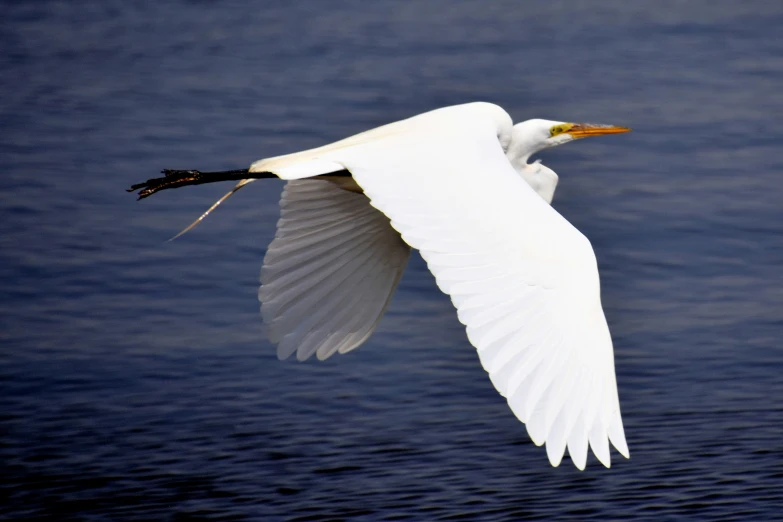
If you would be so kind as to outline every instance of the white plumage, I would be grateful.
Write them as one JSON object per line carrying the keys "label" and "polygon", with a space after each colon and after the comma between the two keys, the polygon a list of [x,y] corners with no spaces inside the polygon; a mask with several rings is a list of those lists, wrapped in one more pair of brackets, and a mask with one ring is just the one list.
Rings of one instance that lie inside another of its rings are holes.
{"label": "white plumage", "polygon": [[370,205],[363,194],[342,189],[336,182],[318,179],[288,181],[281,198],[281,214],[275,238],[268,247],[262,270],[259,298],[262,304],[262,315],[270,340],[278,346],[278,357],[284,359],[296,352],[298,360],[304,360],[314,354],[322,360],[337,352],[345,353],[360,345],[371,335],[389,303],[407,263],[410,248],[390,226],[388,218]]}
{"label": "white plumage", "polygon": [[[584,136],[628,131],[624,128],[532,120],[513,126],[510,117],[496,105],[476,103],[441,109],[378,128],[320,148],[255,162],[249,172],[271,172],[288,181],[281,202],[282,213],[276,236],[265,257],[259,297],[270,340],[277,345],[280,359],[296,353],[300,361],[314,354],[320,359],[355,349],[370,336],[387,307],[408,259],[409,246],[420,250],[440,289],[450,296],[485,369],[537,445],[545,444],[551,465],[558,466],[567,448],[577,468],[585,468],[588,444],[604,466],[610,466],[609,441],[628,458],[617,393],[611,336],[601,307],[598,270],[590,242],[550,205],[558,175],[539,163],[527,164],[531,153]],[[310,178],[343,169],[349,170],[354,178]]]}
{"label": "white plumage", "polygon": [[242,181],[179,235],[191,229],[234,192],[259,178],[278,177],[288,181],[281,200],[281,215],[275,237],[264,258],[259,295],[264,323],[281,360],[295,354],[301,361],[315,354],[320,359],[357,348],[371,336],[389,303],[405,267],[412,246],[420,251],[441,290],[449,295],[485,370],[537,445],[545,444],[550,464],[558,466],[567,448],[576,467],[585,468],[588,445],[603,465],[610,466],[609,441],[628,458],[618,398],[612,342],[601,305],[598,269],[590,242],[550,206],[559,176],[539,162],[528,163],[532,153],[579,138],[627,132],[630,128],[532,119],[514,125],[505,110],[489,103],[474,103],[441,109],[383,126],[319,148],[257,161],[249,169],[204,173],[193,170],[163,170],[164,176],[131,186],[141,199],[165,189],[232,179]]}

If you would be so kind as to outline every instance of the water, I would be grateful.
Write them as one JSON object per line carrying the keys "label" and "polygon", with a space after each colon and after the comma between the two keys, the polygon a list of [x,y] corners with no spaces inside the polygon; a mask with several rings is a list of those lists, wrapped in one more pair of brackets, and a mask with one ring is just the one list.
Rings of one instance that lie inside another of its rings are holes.
{"label": "water", "polygon": [[[770,520],[783,517],[783,366],[780,268],[783,264],[783,160],[780,155],[783,69],[783,9],[778,2],[656,2],[317,2],[184,2],[75,4],[30,2],[3,6],[0,18],[0,395],[0,519],[135,520]],[[229,187],[190,187],[137,203],[123,189],[166,168],[238,169],[261,157],[310,147],[432,108],[474,100],[496,101],[518,119],[533,117],[630,125],[635,133],[572,144],[543,154],[544,161],[562,176],[554,205],[592,240],[601,268],[604,305],[614,337],[619,390],[632,459],[613,454],[613,468],[607,471],[591,456],[585,473],[565,462],[553,470],[492,387],[446,296],[440,294],[420,258],[414,257],[379,331],[359,351],[321,363],[280,362],[262,335],[255,294],[261,257],[274,232],[280,183],[253,184],[182,240],[165,242]]]}

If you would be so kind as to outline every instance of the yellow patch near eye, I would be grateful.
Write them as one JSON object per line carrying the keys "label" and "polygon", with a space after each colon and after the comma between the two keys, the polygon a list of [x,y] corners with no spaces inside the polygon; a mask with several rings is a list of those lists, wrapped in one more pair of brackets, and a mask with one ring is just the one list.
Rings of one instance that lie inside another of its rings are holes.
{"label": "yellow patch near eye", "polygon": [[572,128],[575,125],[571,123],[565,123],[557,125],[551,127],[550,132],[550,138],[566,132]]}

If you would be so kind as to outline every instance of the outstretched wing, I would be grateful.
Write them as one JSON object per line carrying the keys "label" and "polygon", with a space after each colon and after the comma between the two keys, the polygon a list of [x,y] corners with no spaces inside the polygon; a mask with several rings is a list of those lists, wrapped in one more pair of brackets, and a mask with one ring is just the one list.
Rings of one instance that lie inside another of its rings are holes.
{"label": "outstretched wing", "polygon": [[538,446],[545,443],[549,461],[558,466],[567,446],[574,464],[581,469],[585,468],[588,443],[599,460],[608,467],[610,463],[608,440],[627,458],[628,454],[617,395],[612,343],[602,308],[596,259],[589,241],[531,189],[510,165],[498,140],[502,130],[497,115],[481,104],[436,111],[378,131],[378,139],[366,134],[359,144],[342,143],[298,156],[323,158],[346,166],[376,208],[386,215],[407,244],[420,250],[442,291],[450,295],[468,335],[492,381]]}
{"label": "outstretched wing", "polygon": [[337,182],[319,179],[288,181],[281,197],[281,214],[275,238],[269,246],[263,263],[259,293],[262,314],[270,340],[277,345],[278,357],[284,359],[296,352],[298,360],[306,359],[315,353],[319,359],[325,359],[336,352],[345,353],[364,343],[374,330],[389,303],[407,263],[410,249],[390,226],[389,219],[370,205],[368,199],[361,193],[346,190]]}

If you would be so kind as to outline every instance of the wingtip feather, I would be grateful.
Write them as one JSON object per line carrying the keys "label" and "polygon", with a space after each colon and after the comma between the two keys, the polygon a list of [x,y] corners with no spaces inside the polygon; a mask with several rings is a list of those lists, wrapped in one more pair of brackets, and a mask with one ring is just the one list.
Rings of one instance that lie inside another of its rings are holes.
{"label": "wingtip feather", "polygon": [[629,460],[630,457],[629,450],[625,436],[621,416],[619,410],[615,413],[608,432],[609,439],[612,444],[622,456]]}
{"label": "wingtip feather", "polygon": [[597,418],[588,436],[591,449],[599,461],[607,468],[611,468],[611,458],[609,449],[608,436],[604,428]]}
{"label": "wingtip feather", "polygon": [[559,467],[563,457],[564,452],[554,447],[554,445],[547,443],[546,446],[547,452],[547,456],[550,463],[553,467]]}

